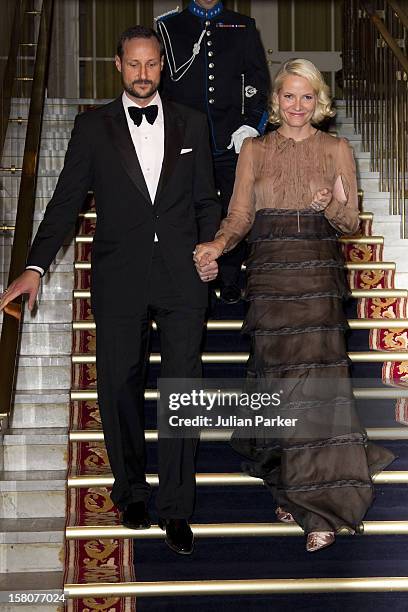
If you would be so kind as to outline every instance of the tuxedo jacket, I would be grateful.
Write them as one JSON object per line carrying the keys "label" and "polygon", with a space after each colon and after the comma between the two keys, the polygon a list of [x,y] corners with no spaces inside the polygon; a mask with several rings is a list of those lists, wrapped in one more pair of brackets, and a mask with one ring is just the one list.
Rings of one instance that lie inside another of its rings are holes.
{"label": "tuxedo jacket", "polygon": [[27,264],[40,266],[46,270],[54,259],[66,236],[74,227],[88,191],[93,190],[95,195],[97,222],[92,251],[91,297],[93,313],[98,316],[131,316],[146,300],[155,233],[171,277],[185,302],[193,307],[203,307],[207,304],[208,286],[200,280],[193,263],[192,252],[197,243],[211,240],[218,228],[221,213],[214,185],[212,163],[206,117],[195,110],[163,100],[164,126],[164,155],[161,173],[154,203],[152,203],[129,131],[121,96],[111,103],[77,116],[58,183],[32,245]]}

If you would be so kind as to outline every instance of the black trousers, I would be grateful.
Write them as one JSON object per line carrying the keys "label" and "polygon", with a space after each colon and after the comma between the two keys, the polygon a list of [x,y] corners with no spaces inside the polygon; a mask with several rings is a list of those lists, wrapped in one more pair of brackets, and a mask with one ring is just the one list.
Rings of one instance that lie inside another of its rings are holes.
{"label": "black trousers", "polygon": [[[150,323],[152,319],[156,321],[161,344],[161,376],[168,378],[196,378],[201,376],[200,346],[206,308],[191,308],[183,302],[160,254],[159,243],[155,243],[151,270],[149,291],[144,304],[135,307],[135,316],[117,319],[96,317],[97,341],[97,376],[98,400],[108,455],[114,477],[114,483],[111,495],[112,500],[119,509],[124,509],[128,503],[142,500],[147,502],[152,490],[145,477],[146,455],[144,432],[144,393]],[[195,495],[195,454],[198,440],[158,438],[158,462],[159,488],[156,500],[158,514],[163,518],[189,518],[193,511]],[[118,299],[120,299],[120,287],[118,287]]]}
{"label": "black trousers", "polygon": [[[234,150],[232,150],[213,157],[214,162],[215,180],[216,185],[222,206],[222,215],[224,218],[227,214],[229,203],[232,196],[235,178],[235,174],[238,157]],[[235,248],[228,253],[222,256],[219,261],[219,277],[220,284],[226,286],[235,284],[238,285],[241,266],[246,256],[246,241],[241,241]]]}

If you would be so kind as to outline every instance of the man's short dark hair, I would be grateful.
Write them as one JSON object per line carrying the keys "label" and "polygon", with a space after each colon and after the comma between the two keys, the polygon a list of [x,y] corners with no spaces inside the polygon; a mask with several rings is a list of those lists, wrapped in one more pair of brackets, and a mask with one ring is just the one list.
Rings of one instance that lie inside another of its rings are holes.
{"label": "man's short dark hair", "polygon": [[164,54],[164,46],[161,38],[156,31],[151,28],[146,27],[141,25],[137,25],[126,29],[121,35],[117,47],[117,54],[121,60],[123,56],[123,45],[125,41],[130,40],[137,38],[152,38],[156,39],[159,45],[160,49],[160,56],[162,57]]}

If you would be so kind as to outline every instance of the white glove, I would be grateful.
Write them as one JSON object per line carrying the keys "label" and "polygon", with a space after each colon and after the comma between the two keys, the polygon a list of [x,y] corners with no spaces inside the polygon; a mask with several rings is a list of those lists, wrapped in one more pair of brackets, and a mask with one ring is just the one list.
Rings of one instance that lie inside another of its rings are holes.
{"label": "white glove", "polygon": [[255,137],[259,136],[259,132],[254,128],[247,125],[243,125],[239,128],[232,134],[231,141],[227,149],[231,149],[234,146],[236,154],[239,154],[243,143],[244,139],[248,137]]}

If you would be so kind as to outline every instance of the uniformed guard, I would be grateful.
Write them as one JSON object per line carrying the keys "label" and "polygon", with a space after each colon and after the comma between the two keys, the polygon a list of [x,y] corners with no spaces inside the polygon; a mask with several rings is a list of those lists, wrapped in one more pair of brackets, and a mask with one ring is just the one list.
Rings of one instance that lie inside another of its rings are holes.
{"label": "uniformed guard", "polygon": [[[173,11],[157,18],[158,29],[163,39],[167,59],[163,83],[163,96],[205,112],[209,121],[216,180],[225,216],[233,189],[237,159],[244,138],[263,134],[267,121],[267,104],[269,84],[269,74],[263,49],[254,19],[224,8],[223,3],[216,0],[194,0],[181,12]],[[221,299],[231,304],[240,300],[241,293],[238,286],[239,272],[245,256],[245,244],[241,243],[232,251],[222,257],[220,264],[220,279]]]}

